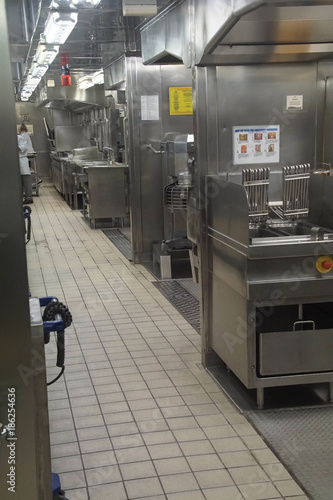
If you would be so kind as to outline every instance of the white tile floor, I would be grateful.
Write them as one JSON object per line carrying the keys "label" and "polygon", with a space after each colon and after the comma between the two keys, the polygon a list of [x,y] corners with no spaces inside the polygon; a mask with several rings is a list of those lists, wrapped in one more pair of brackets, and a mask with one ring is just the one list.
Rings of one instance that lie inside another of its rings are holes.
{"label": "white tile floor", "polygon": [[[78,211],[72,211],[52,187],[43,186],[32,207],[32,240],[27,246],[30,290],[33,296],[55,295],[68,306],[73,316],[73,325],[66,330],[66,375],[48,388],[51,441],[52,471],[60,474],[61,483],[69,500],[121,500],[125,499],[212,500],[307,499],[305,495],[249,423],[228,400],[200,363],[200,336],[152,284],[153,278],[142,266],[135,266],[126,260],[100,230],[91,230]],[[52,340],[46,347],[49,380],[60,371],[55,365],[55,344]]]}

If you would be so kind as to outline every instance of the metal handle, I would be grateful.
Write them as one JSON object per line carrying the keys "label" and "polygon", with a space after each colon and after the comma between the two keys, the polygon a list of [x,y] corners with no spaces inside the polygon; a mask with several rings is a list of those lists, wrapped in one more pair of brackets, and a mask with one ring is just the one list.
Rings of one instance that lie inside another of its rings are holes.
{"label": "metal handle", "polygon": [[127,125],[128,119],[126,115],[123,120],[123,126],[124,144],[124,162],[126,166],[127,168],[128,166],[128,129]]}
{"label": "metal handle", "polygon": [[293,327],[293,331],[296,331],[296,325],[312,324],[313,328],[314,331],[315,329],[315,322],[312,320],[302,320],[294,322]]}
{"label": "metal handle", "polygon": [[314,227],[311,228],[310,237],[311,235],[311,241],[316,241],[323,240],[324,238],[324,230],[323,228],[314,226]]}
{"label": "metal handle", "polygon": [[148,144],[147,147],[149,149],[155,153],[156,154],[163,154],[164,152],[164,150],[157,150],[150,144]]}

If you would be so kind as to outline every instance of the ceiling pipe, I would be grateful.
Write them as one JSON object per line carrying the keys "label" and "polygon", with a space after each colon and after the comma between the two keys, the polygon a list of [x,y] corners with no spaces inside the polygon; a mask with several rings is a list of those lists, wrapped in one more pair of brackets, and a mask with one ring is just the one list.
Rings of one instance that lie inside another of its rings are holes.
{"label": "ceiling pipe", "polygon": [[26,60],[26,65],[27,69],[30,65],[29,64],[29,57],[34,58],[31,54],[32,48],[32,46],[36,39],[36,37],[35,37],[39,23],[42,19],[42,14],[43,14],[49,11],[50,0],[40,0],[37,12],[37,15],[35,19],[35,23],[30,40],[29,47]]}
{"label": "ceiling pipe", "polygon": [[25,41],[28,42],[29,40],[29,34],[27,16],[27,11],[26,0],[23,0],[22,5],[22,12],[23,24]]}

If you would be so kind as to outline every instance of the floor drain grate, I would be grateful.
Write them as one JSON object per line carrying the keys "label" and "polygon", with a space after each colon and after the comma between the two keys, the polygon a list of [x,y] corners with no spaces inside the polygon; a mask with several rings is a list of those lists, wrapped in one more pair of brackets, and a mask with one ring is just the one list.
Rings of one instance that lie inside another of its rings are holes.
{"label": "floor drain grate", "polygon": [[177,281],[171,280],[169,281],[152,282],[155,286],[184,317],[196,330],[198,332],[200,332],[200,313],[199,300],[197,299],[188,291],[180,284]]}
{"label": "floor drain grate", "polygon": [[130,239],[129,240],[130,233],[125,233],[124,228],[114,228],[112,229],[102,230],[107,237],[116,247],[128,260],[132,261],[132,255]]}

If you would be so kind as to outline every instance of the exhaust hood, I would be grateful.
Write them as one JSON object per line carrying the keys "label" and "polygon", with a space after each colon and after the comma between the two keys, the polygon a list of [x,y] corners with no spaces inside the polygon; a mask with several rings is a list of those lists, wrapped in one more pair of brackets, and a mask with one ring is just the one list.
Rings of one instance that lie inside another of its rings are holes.
{"label": "exhaust hood", "polygon": [[[331,58],[333,53],[333,37],[332,33],[333,13],[333,0],[185,0],[168,11],[164,11],[153,19],[142,28],[142,51],[144,64],[160,63],[167,54],[178,57],[187,65],[211,65],[314,61]],[[188,54],[188,46],[192,46],[192,54]],[[172,24],[171,20],[178,20],[176,24]],[[194,23],[189,17],[193,14]],[[166,41],[171,37],[172,43]]]}
{"label": "exhaust hood", "polygon": [[92,87],[84,90],[77,87],[77,85],[67,86],[58,85],[52,86],[47,86],[46,82],[41,88],[36,96],[36,105],[60,109],[66,109],[78,113],[100,108],[106,107],[106,99],[103,85],[95,85]]}

